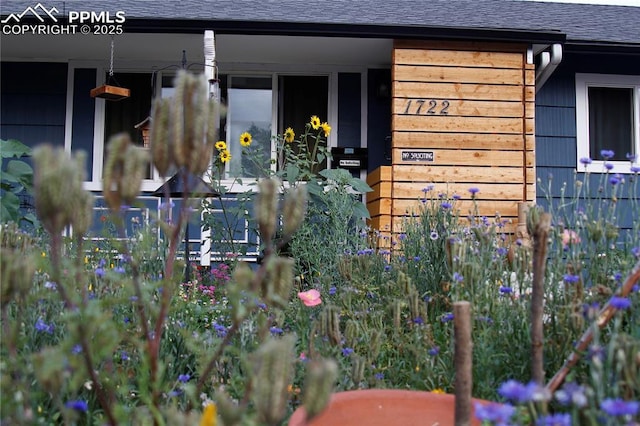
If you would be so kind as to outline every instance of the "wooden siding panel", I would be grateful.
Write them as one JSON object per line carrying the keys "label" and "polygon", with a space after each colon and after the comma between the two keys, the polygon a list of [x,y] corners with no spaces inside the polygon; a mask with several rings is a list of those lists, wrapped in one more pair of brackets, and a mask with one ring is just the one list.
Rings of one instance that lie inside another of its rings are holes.
{"label": "wooden siding panel", "polygon": [[[522,118],[525,113],[524,104],[519,101],[489,101],[467,100],[459,100],[455,102],[451,102],[447,110],[447,117],[454,117],[461,116],[468,117],[507,117]],[[427,116],[436,116],[438,115],[428,113],[430,99],[410,98],[394,98],[392,112],[399,115],[416,112],[422,102],[424,104],[420,109],[421,114]],[[435,110],[442,110],[441,103],[442,99],[437,100],[441,107]],[[411,104],[408,103],[411,99]]]}
{"label": "wooden siding panel", "polygon": [[[394,165],[394,182],[402,181],[415,182],[425,182],[425,187],[427,183],[436,182],[462,182],[471,184],[476,183],[488,183],[521,182],[525,175],[521,167],[504,167],[468,166],[457,165],[453,166],[400,165]],[[531,169],[527,168],[526,177],[527,181],[532,182],[536,180],[535,172]]]}
{"label": "wooden siding panel", "polygon": [[512,68],[515,69],[522,69],[523,55],[519,54],[499,52],[474,51],[441,50],[431,49],[416,49],[396,49],[394,53],[394,64],[421,65],[438,65],[464,67]]}
{"label": "wooden siding panel", "polygon": [[394,118],[394,130],[399,131],[419,131],[468,133],[513,134],[523,134],[523,120],[519,118],[472,117],[425,116],[405,115],[396,115]]}
{"label": "wooden siding panel", "polygon": [[474,183],[470,184],[460,183],[436,183],[429,192],[424,193],[425,184],[421,182],[417,183],[408,182],[402,183],[394,183],[393,192],[396,199],[414,199],[434,196],[434,194],[446,194],[450,197],[456,193],[462,199],[471,199],[469,188],[473,187],[479,190],[475,197],[478,200],[493,200],[497,199],[510,200],[521,200],[523,195],[522,182],[515,181],[512,183],[488,183],[478,184]]}
{"label": "wooden siding panel", "polygon": [[522,150],[522,135],[518,134],[497,134],[475,133],[458,133],[416,132],[396,131],[393,135],[394,145],[398,147],[407,148],[434,148],[457,149],[486,150]]}
{"label": "wooden siding panel", "polygon": [[394,78],[399,81],[428,82],[434,82],[455,81],[461,83],[496,84],[501,84],[518,85],[522,84],[522,71],[518,69],[485,68],[455,67],[431,66],[401,65],[395,65],[393,68]]}
{"label": "wooden siding panel", "polygon": [[[522,166],[525,157],[527,165],[533,165],[533,154],[526,153],[524,157],[522,151],[503,151],[487,150],[483,151],[465,150],[443,150],[432,150],[434,153],[434,164],[441,166],[446,166],[451,165],[455,166],[466,165],[473,166],[481,164],[487,166]],[[401,155],[403,149],[397,148],[393,150],[392,158],[394,164],[410,164],[416,162],[410,161],[402,162]],[[485,172],[489,171],[485,167]],[[521,174],[523,170],[520,168]]]}
{"label": "wooden siding panel", "polygon": [[[447,82],[429,83],[394,81],[394,97],[406,98],[443,99],[448,99],[454,102],[461,100],[523,101],[523,90],[520,85],[506,86],[486,84],[446,83]],[[525,91],[525,96],[529,95],[528,91]],[[530,101],[535,99],[524,99]]]}

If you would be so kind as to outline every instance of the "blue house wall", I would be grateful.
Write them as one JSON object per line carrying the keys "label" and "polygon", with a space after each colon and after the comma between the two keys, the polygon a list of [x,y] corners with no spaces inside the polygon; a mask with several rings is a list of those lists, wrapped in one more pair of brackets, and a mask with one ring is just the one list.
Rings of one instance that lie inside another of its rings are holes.
{"label": "blue house wall", "polygon": [[[586,176],[589,182],[582,187],[589,190],[588,198],[597,198],[602,196],[601,187],[608,191],[612,190],[607,176],[600,173],[585,174],[576,164],[577,160],[576,96],[575,73],[615,74],[620,75],[636,75],[639,71],[640,58],[621,54],[590,52],[567,51],[560,65],[536,95],[536,174],[538,179],[537,194],[537,204],[546,208],[550,199],[557,204],[562,196],[571,197],[575,195],[575,179],[584,181]],[[631,199],[640,199],[640,185],[633,186],[631,180],[638,179],[637,175],[625,174],[625,184],[617,189],[617,208],[621,227],[630,229],[637,218],[632,217]]]}

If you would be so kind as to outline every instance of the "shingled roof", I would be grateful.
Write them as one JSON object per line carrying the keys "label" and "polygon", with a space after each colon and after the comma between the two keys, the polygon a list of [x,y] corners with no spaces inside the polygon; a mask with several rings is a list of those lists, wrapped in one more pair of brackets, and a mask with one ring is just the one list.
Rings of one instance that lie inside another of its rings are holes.
{"label": "shingled roof", "polygon": [[[226,31],[273,32],[276,27],[284,33],[295,30],[326,34],[348,33],[350,29],[365,36],[422,35],[429,37],[430,32],[446,29],[450,31],[492,32],[517,34],[521,32],[565,35],[568,44],[614,44],[635,48],[640,47],[640,7],[556,3],[514,0],[332,0],[313,1],[293,0],[182,0],[178,1],[114,0],[103,2],[84,0],[60,1],[41,1],[47,8],[56,7],[62,16],[70,10],[103,11],[125,11],[128,25],[137,30],[148,29],[183,31],[221,28]],[[3,16],[20,12],[37,1],[3,0],[0,12]]]}

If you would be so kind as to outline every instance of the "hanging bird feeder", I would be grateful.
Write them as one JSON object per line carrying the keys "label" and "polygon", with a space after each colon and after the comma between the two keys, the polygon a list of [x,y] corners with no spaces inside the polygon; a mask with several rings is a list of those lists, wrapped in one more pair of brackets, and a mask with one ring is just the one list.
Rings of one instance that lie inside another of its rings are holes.
{"label": "hanging bird feeder", "polygon": [[110,62],[109,75],[105,84],[95,88],[90,91],[91,97],[104,99],[110,101],[117,101],[128,98],[130,95],[130,89],[124,88],[118,86],[114,76],[113,66],[114,60],[114,37],[111,38]]}

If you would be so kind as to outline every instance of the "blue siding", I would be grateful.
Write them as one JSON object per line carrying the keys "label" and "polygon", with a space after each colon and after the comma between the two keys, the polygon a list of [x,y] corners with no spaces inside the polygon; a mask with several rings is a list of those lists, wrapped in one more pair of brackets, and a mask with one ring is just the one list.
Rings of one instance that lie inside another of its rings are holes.
{"label": "blue siding", "polygon": [[71,146],[72,150],[81,150],[85,151],[87,155],[86,166],[86,171],[88,179],[92,176],[93,164],[93,153],[95,110],[95,100],[89,96],[89,91],[95,87],[96,77],[96,69],[75,69],[74,76],[73,110],[72,127],[72,137]]}
{"label": "blue siding", "polygon": [[[541,206],[548,207],[547,196],[555,203],[559,202],[564,191],[564,197],[573,197],[575,190],[575,179],[584,181],[586,175],[576,168],[577,146],[576,136],[575,99],[575,73],[638,74],[640,69],[629,65],[638,62],[637,57],[633,57],[616,54],[604,54],[580,52],[567,52],[562,62],[548,81],[536,95],[536,172],[538,180],[537,203]],[[631,228],[633,221],[638,219],[632,217],[631,199],[640,199],[640,185],[633,186],[630,180],[639,176],[624,175],[625,183],[617,186],[617,209],[620,225],[624,228]],[[613,188],[608,175],[593,173],[588,175],[588,184],[583,187],[589,190],[588,198],[609,197]]]}
{"label": "blue siding", "polygon": [[4,139],[16,139],[32,147],[45,142],[64,147],[64,136],[67,84],[67,64],[61,63],[44,63],[2,62],[0,66],[0,136]]}
{"label": "blue siding", "polygon": [[339,73],[338,78],[338,113],[339,147],[361,147],[361,73]]}

